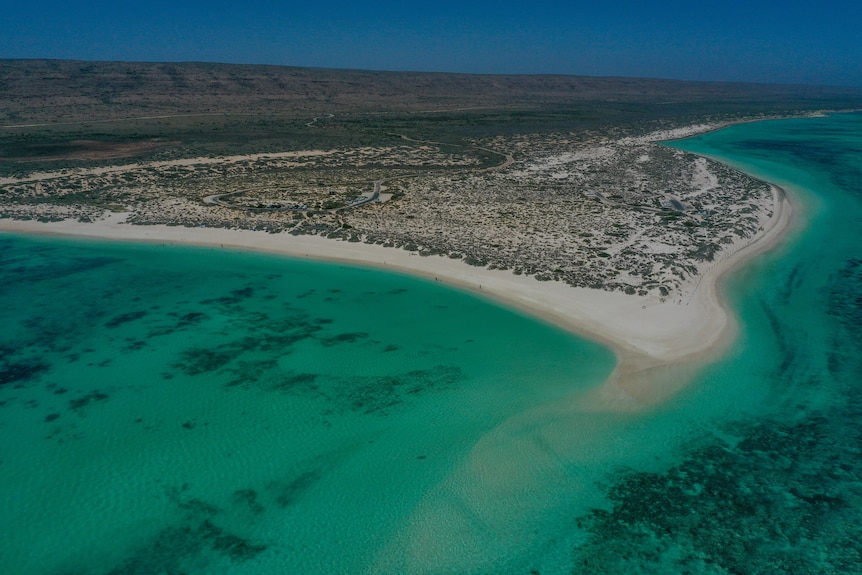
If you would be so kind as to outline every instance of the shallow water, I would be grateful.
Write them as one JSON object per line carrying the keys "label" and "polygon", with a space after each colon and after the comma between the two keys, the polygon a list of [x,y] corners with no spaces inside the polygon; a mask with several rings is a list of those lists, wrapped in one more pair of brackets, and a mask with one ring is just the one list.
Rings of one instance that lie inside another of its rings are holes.
{"label": "shallow water", "polygon": [[606,488],[612,505],[579,518],[589,537],[575,548],[573,563],[578,573],[862,573],[862,459],[859,454],[862,436],[862,251],[862,114],[844,114],[821,118],[773,121],[742,125],[672,144],[678,148],[708,155],[787,188],[800,210],[799,224],[783,247],[737,274],[729,284],[730,299],[743,324],[740,337],[729,356],[708,369],[671,408],[677,418],[709,414],[691,427],[691,443],[679,451],[677,461],[665,470],[623,473]]}
{"label": "shallow water", "polygon": [[0,291],[3,297],[0,388],[0,563],[8,573],[531,573],[781,573],[862,572],[860,557],[860,347],[862,323],[862,251],[859,244],[862,114],[747,124],[673,145],[728,160],[779,184],[792,184],[807,221],[782,248],[736,274],[728,286],[729,299],[741,315],[741,335],[725,358],[697,373],[687,390],[661,406],[628,413],[586,399],[614,367],[610,351],[467,294],[411,278],[355,268],[222,251],[0,236]]}
{"label": "shallow water", "polygon": [[308,572],[358,572],[386,559],[385,549],[429,489],[449,475],[483,435],[507,417],[600,383],[613,367],[613,355],[597,345],[460,292],[407,277],[361,269],[241,253],[2,236],[0,240],[3,309],[2,362],[0,376],[0,563],[8,573],[267,573],[304,570]]}

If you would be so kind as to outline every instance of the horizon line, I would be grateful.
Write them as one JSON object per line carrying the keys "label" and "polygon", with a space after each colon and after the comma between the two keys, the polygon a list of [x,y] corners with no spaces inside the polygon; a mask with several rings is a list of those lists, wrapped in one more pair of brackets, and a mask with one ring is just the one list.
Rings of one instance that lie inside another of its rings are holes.
{"label": "horizon line", "polygon": [[450,76],[525,78],[529,77],[584,78],[614,80],[637,80],[697,84],[713,84],[749,86],[801,87],[812,88],[837,88],[862,92],[862,86],[839,84],[791,83],[730,80],[696,80],[664,77],[611,75],[595,75],[551,72],[517,72],[511,73],[489,72],[465,72],[415,69],[403,70],[364,68],[348,68],[320,66],[304,66],[292,64],[283,64],[194,60],[150,60],[100,59],[96,60],[71,58],[31,57],[27,58],[13,57],[9,58],[0,56],[0,62],[56,62],[102,64],[197,65],[265,67],[320,71],[373,73],[380,74],[420,74]]}

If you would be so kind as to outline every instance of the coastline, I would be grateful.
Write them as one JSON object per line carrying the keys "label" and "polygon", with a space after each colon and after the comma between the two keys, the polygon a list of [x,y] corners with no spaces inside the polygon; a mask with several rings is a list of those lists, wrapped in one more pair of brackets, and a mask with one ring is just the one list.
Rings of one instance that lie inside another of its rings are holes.
{"label": "coastline", "polygon": [[719,289],[719,282],[727,273],[752,257],[769,250],[779,243],[792,220],[793,208],[785,192],[772,184],[774,211],[763,230],[750,242],[712,265],[692,287],[692,294],[684,301],[662,301],[656,296],[634,296],[616,292],[574,287],[555,281],[541,282],[532,277],[515,275],[511,271],[484,269],[441,256],[422,256],[400,249],[328,239],[320,236],[294,236],[287,233],[271,234],[257,231],[153,225],[147,226],[124,224],[125,214],[109,214],[101,220],[89,223],[75,221],[47,222],[0,219],[0,232],[99,240],[142,242],[264,252],[284,256],[358,265],[414,275],[467,290],[542,319],[569,331],[608,346],[616,353],[618,365],[601,392],[605,398],[652,403],[674,392],[681,384],[657,383],[656,370],[677,364],[699,365],[717,357],[729,344],[735,332],[735,321],[726,308]]}

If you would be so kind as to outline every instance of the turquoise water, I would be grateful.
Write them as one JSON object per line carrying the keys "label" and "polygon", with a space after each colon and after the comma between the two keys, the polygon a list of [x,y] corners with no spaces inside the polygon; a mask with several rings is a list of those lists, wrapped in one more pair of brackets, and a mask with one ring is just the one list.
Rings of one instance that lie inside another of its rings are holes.
{"label": "turquoise water", "polygon": [[726,289],[741,322],[740,336],[723,361],[691,373],[692,385],[663,405],[628,412],[589,399],[614,366],[610,351],[464,293],[410,278],[368,270],[225,251],[0,236],[0,291],[3,297],[0,372],[0,566],[14,574],[289,573],[862,573],[862,456],[862,353],[862,248],[862,114],[745,124],[673,145],[716,157],[790,188],[805,217],[783,247],[734,274]]}
{"label": "turquoise water", "polygon": [[403,560],[395,540],[430,490],[447,478],[486,433],[508,417],[600,384],[613,367],[613,354],[599,346],[466,294],[431,283],[375,271],[242,253],[1,236],[2,354],[0,385],[0,560],[4,573],[333,573],[402,568]]}
{"label": "turquoise water", "polygon": [[606,489],[610,504],[578,519],[589,536],[575,547],[573,562],[576,573],[862,573],[862,332],[862,114],[841,114],[823,118],[784,120],[741,125],[672,144],[678,148],[710,156],[787,188],[799,207],[800,222],[783,247],[737,274],[727,287],[731,303],[741,316],[742,334],[728,357],[708,369],[666,413],[667,419],[691,417],[689,444],[679,449],[677,462],[663,470],[622,472]]}

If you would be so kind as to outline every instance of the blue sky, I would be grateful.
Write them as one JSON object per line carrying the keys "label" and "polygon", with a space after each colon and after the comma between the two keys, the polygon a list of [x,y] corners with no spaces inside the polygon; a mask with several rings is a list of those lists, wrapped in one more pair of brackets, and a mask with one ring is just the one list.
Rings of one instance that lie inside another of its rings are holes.
{"label": "blue sky", "polygon": [[0,58],[60,58],[95,60],[196,61],[275,64],[317,67],[493,73],[548,73],[862,86],[862,2],[741,1],[701,2],[697,0],[657,2],[642,1],[530,2],[379,1],[374,3],[245,1],[197,3],[157,0],[145,3],[95,0],[87,3],[32,0],[10,3],[0,11]]}

